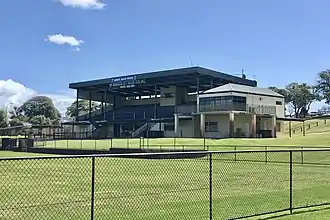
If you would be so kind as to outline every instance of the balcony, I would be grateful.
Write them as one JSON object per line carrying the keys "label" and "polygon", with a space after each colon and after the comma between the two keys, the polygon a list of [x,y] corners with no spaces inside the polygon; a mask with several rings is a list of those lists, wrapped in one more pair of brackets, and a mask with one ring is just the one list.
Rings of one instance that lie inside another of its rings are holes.
{"label": "balcony", "polygon": [[254,113],[258,115],[276,115],[276,107],[274,106],[257,105],[256,105],[248,104],[247,107],[248,113]]}
{"label": "balcony", "polygon": [[196,113],[197,111],[197,105],[193,105],[189,104],[191,105],[178,105],[176,109],[176,113],[181,114],[187,114]]}
{"label": "balcony", "polygon": [[247,107],[247,105],[243,103],[226,103],[228,104],[210,105],[200,105],[200,112],[209,112],[226,111],[246,111]]}
{"label": "balcony", "polygon": [[240,111],[250,113],[254,113],[258,115],[276,115],[276,107],[274,106],[257,105],[253,105],[241,103],[226,103],[228,104],[212,105],[200,105],[200,112],[210,112],[229,111]]}

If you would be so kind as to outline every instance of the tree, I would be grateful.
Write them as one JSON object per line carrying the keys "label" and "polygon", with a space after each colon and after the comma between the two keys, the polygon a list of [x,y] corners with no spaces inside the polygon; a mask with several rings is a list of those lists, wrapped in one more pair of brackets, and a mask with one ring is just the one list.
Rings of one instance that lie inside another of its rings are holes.
{"label": "tree", "polygon": [[45,125],[49,125],[53,124],[51,119],[49,118],[47,118],[43,115],[35,115],[37,116],[33,116],[29,121],[29,123],[36,125],[41,125],[41,126]]}
{"label": "tree", "polygon": [[5,110],[1,109],[0,110],[0,128],[8,127],[7,126],[7,115]]}
{"label": "tree", "polygon": [[323,71],[319,73],[318,72],[317,86],[316,84],[317,90],[318,90],[320,94],[322,99],[324,99],[326,104],[330,104],[330,69],[328,69]]}
{"label": "tree", "polygon": [[[89,114],[89,100],[78,100],[78,109],[79,115]],[[66,115],[71,118],[74,118],[76,115],[76,109],[77,101],[75,101],[67,108]],[[92,101],[91,104],[91,110],[92,112],[97,110],[100,109],[100,104],[97,102]]]}
{"label": "tree", "polygon": [[286,89],[287,95],[287,102],[289,106],[289,107],[293,109],[294,115],[297,118],[301,117],[305,117],[307,116],[310,109],[311,104],[315,101],[322,99],[319,95],[318,91],[315,86],[312,86],[305,83],[300,84],[295,82],[293,82],[286,86],[285,91]]}
{"label": "tree", "polygon": [[24,121],[32,124],[45,125],[58,124],[61,118],[59,111],[55,107],[51,99],[47,97],[43,96],[36,96],[23,103],[23,105],[19,107],[14,107],[13,111],[11,111],[11,118],[10,125],[12,126],[23,125]]}
{"label": "tree", "polygon": [[276,87],[269,87],[269,89],[280,94],[284,97],[284,101],[286,105],[290,100],[288,98],[288,93],[286,89],[280,89]]}
{"label": "tree", "polygon": [[24,115],[30,119],[35,116],[39,115],[43,115],[47,118],[48,118],[52,120],[56,120],[60,118],[60,114],[58,110],[55,107],[52,100],[48,97],[44,96],[36,96],[27,101],[20,107],[24,113]]}
{"label": "tree", "polygon": [[12,118],[9,122],[10,126],[13,126],[11,127],[16,126],[23,126],[24,124],[24,122],[18,118]]}
{"label": "tree", "polygon": [[10,116],[11,121],[10,119],[9,124],[11,126],[23,126],[24,122],[26,122],[28,120],[26,116],[25,116],[23,111],[20,107],[14,106],[12,111],[9,112]]}

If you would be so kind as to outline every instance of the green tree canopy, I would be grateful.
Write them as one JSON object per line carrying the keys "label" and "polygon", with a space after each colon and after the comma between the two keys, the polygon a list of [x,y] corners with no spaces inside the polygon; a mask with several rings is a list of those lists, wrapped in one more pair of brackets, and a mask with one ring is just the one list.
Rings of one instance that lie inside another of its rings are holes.
{"label": "green tree canopy", "polygon": [[320,93],[321,97],[321,98],[325,100],[326,104],[330,104],[330,69],[328,69],[323,71],[319,73],[318,72],[317,78],[318,76],[316,87]]}
{"label": "green tree canopy", "polygon": [[272,86],[274,87],[269,87],[269,89],[280,94],[284,96],[284,100],[286,104],[290,101],[288,98],[288,94],[286,89],[283,89],[279,88]]}
{"label": "green tree canopy", "polygon": [[276,87],[270,87],[268,88],[284,96],[285,104],[286,104],[289,111],[292,111],[293,114],[296,118],[301,117],[305,117],[307,116],[310,109],[311,104],[315,101],[317,101],[321,99],[316,86],[309,85],[305,83],[300,84],[296,82],[295,82],[288,84],[284,89],[280,89]]}
{"label": "green tree canopy", "polygon": [[0,109],[0,128],[8,127],[7,126],[7,119],[6,121],[7,116],[6,111],[2,109]]}
{"label": "green tree canopy", "polygon": [[14,107],[13,111],[11,111],[11,120],[10,122],[11,126],[18,125],[23,125],[24,121],[32,124],[45,125],[58,124],[61,116],[59,112],[55,107],[52,100],[48,97],[44,96],[35,96],[24,103],[19,107]]}
{"label": "green tree canopy", "polygon": [[[89,114],[89,100],[78,100],[78,107],[79,115]],[[67,108],[66,115],[71,118],[74,118],[76,115],[76,109],[77,101],[75,101]],[[97,102],[92,101],[91,104],[91,110],[92,112],[97,110],[100,109],[100,104]]]}
{"label": "green tree canopy", "polygon": [[288,104],[293,111],[296,118],[302,117],[306,117],[307,116],[310,109],[311,104],[315,101],[318,101],[322,99],[319,95],[315,86],[312,86],[305,83],[300,84],[295,82],[293,82],[286,86]]}

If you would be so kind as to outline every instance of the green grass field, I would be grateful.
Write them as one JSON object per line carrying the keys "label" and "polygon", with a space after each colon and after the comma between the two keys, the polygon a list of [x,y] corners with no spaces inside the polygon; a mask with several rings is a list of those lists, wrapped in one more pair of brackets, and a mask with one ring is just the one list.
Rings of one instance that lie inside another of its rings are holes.
{"label": "green grass field", "polygon": [[[124,139],[102,140],[61,140],[41,142],[36,144],[42,147],[80,149],[88,149],[107,150],[111,148],[150,148],[180,150],[185,149],[204,150],[204,139],[178,138],[162,138],[160,139],[146,139],[142,140],[138,139]],[[235,146],[239,149],[259,149],[266,146],[270,147],[273,149],[287,147],[299,147],[304,146],[311,147],[330,147],[330,138],[329,133],[318,133],[305,136],[285,137],[265,139],[250,139],[246,138],[238,139],[222,139],[216,140],[206,139],[205,142],[206,148],[210,150],[233,150]]]}
{"label": "green grass field", "polygon": [[[209,211],[209,162],[207,158],[195,159],[161,160],[128,159],[118,158],[97,158],[95,162],[95,219],[207,219]],[[64,159],[0,161],[0,186],[2,194],[0,198],[0,219],[88,219],[90,214],[91,188],[91,159],[85,158]],[[233,162],[234,154],[214,154],[213,159],[213,209],[214,219],[223,219],[289,208],[289,163],[261,163],[241,161]],[[293,203],[295,207],[321,203],[329,201],[328,192],[330,188],[330,177],[329,166],[303,165],[293,165]],[[330,163],[330,152],[309,152],[306,156],[306,162],[321,161]],[[245,153],[236,155],[238,160],[248,159],[263,160],[265,153]],[[268,153],[269,161],[274,160],[289,161],[289,153]],[[299,161],[300,153],[294,153],[293,159]],[[301,215],[293,215],[289,219],[297,218]]]}
{"label": "green grass field", "polygon": [[[209,209],[209,160],[203,159],[155,160],[112,158],[97,158],[95,164],[95,219],[208,219]],[[90,214],[91,188],[91,159],[85,158],[61,159],[0,161],[0,188],[2,193],[0,199],[0,219],[89,219]],[[226,219],[289,208],[289,163],[271,163],[272,161],[289,162],[289,153],[270,153],[218,154],[213,156],[213,219]],[[304,152],[304,165],[299,164],[301,160],[301,153],[295,152],[293,156],[293,188],[293,203],[294,207],[330,202],[328,194],[330,190],[330,165],[310,165],[305,163],[321,162],[330,164],[330,152]],[[286,149],[295,146],[309,146],[313,147],[330,146],[330,129],[324,128],[324,132],[319,132],[320,126],[311,129],[307,136],[296,135],[292,139],[284,135],[276,139],[239,139],[205,140],[210,150],[233,150],[235,145],[237,150],[259,149],[267,146],[272,149]],[[110,140],[61,140],[54,142],[46,142],[46,147],[85,149],[109,149],[111,144]],[[174,148],[174,139],[169,139],[149,139],[140,144],[140,139],[130,139],[112,140],[112,147],[125,147],[136,148],[141,147]],[[278,219],[330,219],[330,210],[320,210],[316,212],[311,211],[278,217]],[[203,149],[204,139],[176,139],[175,142],[176,148]],[[36,154],[0,151],[0,157],[41,156]]]}

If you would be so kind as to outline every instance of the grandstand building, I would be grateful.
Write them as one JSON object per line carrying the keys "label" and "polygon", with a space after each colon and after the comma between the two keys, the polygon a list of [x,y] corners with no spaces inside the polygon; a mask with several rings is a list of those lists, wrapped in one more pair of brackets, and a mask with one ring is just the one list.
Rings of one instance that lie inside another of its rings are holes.
{"label": "grandstand building", "polygon": [[[283,96],[268,89],[257,88],[257,81],[246,79],[244,75],[240,77],[230,75],[201,67],[186,68],[162,71],[95,80],[75,83],[71,83],[69,87],[77,91],[77,100],[82,99],[89,100],[90,106],[88,114],[80,115],[77,105],[74,131],[90,131],[92,136],[97,137],[158,137],[210,137],[214,138],[237,137],[276,137],[276,132],[281,130],[283,124],[278,120],[284,117],[284,103]],[[91,111],[92,101],[100,101],[100,109],[96,111]]]}

